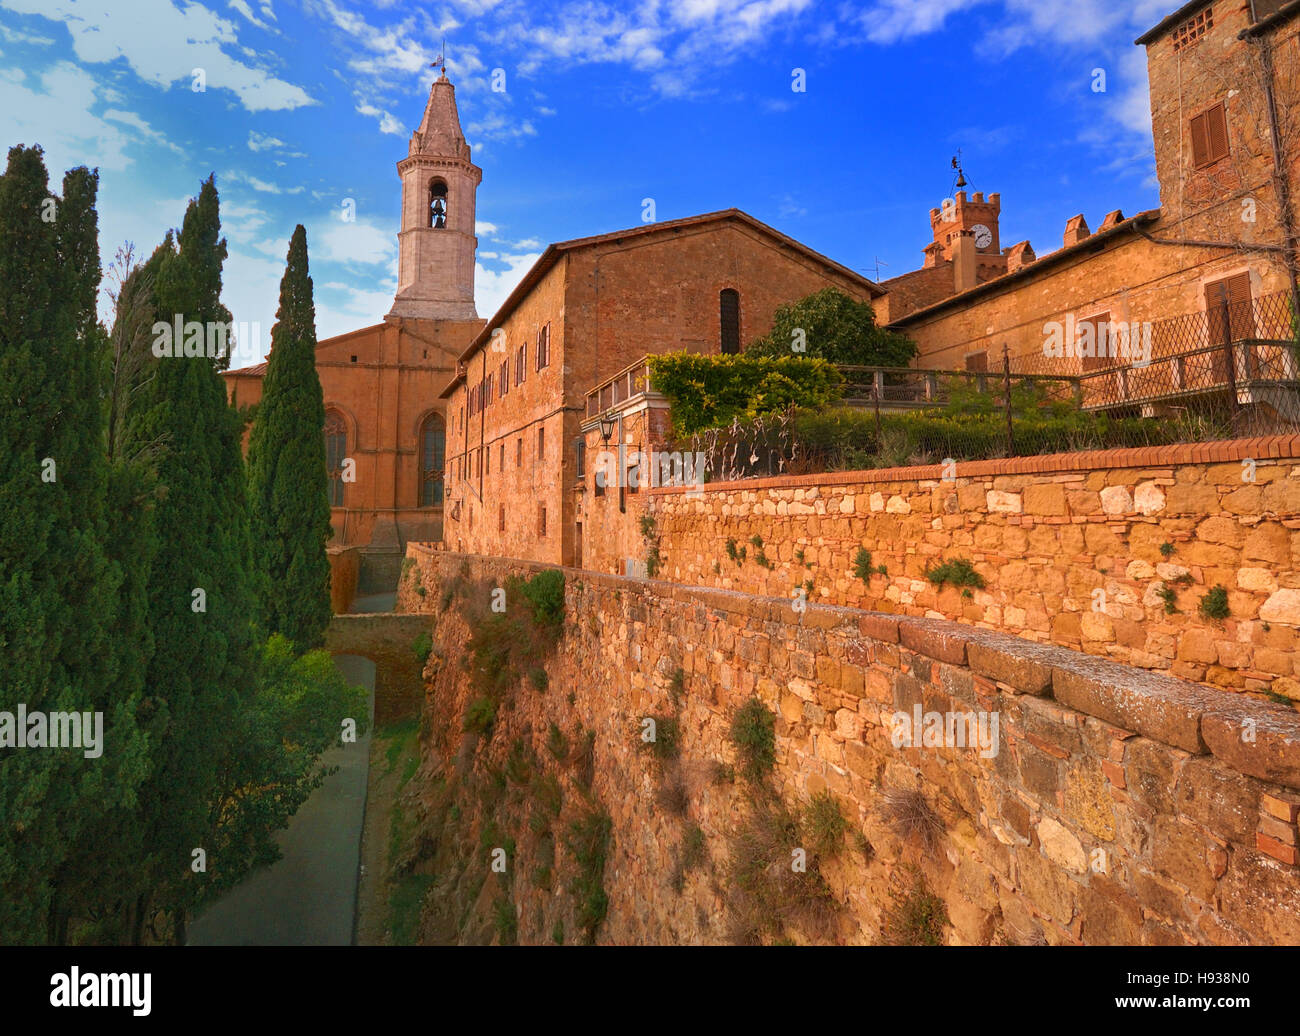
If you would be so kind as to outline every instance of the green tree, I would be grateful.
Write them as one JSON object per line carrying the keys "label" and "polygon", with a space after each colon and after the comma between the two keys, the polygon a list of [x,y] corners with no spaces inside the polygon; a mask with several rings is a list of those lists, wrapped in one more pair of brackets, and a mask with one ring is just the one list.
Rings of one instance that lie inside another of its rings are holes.
{"label": "green tree", "polygon": [[[0,396],[6,403],[5,421],[0,422],[0,636],[0,708],[13,713],[21,703],[31,712],[51,709],[59,697],[66,622],[58,591],[62,576],[53,552],[57,542],[56,524],[67,503],[57,481],[60,461],[66,473],[71,457],[56,456],[55,426],[61,405],[56,358],[72,347],[73,324],[67,309],[58,304],[64,284],[59,267],[59,253],[46,172],[40,148],[10,149],[6,171],[0,179]],[[56,816],[77,806],[66,781],[65,753],[0,747],[0,906],[0,938],[19,943],[43,940],[51,896],[50,877],[67,847]]]}
{"label": "green tree", "polygon": [[[211,883],[205,894],[212,896],[233,887],[255,868],[281,858],[274,832],[284,828],[305,799],[337,768],[320,762],[324,751],[339,743],[344,720],[353,720],[358,738],[368,729],[369,697],[361,687],[349,685],[326,650],[314,650],[297,657],[289,640],[277,633],[263,646],[256,692],[246,701],[238,719],[238,737],[213,789],[212,810],[221,819],[210,847]],[[353,751],[365,750],[353,743]]]}
{"label": "green tree", "polygon": [[248,456],[250,509],[264,619],[269,632],[283,634],[301,651],[322,646],[331,615],[330,569],[325,547],[331,533],[324,439],[324,402],[315,362],[316,339],[312,281],[309,275],[305,228],[298,224],[290,242],[262,398],[252,426]]}
{"label": "green tree", "polygon": [[748,346],[746,351],[767,356],[797,356],[820,357],[838,365],[907,367],[917,354],[916,345],[903,335],[878,327],[871,304],[853,298],[835,288],[827,287],[795,302],[781,305],[776,310],[771,331]]}
{"label": "green tree", "polygon": [[[139,843],[144,849],[133,919],[132,941],[142,941],[144,925],[159,907],[171,917],[175,941],[183,941],[188,913],[205,895],[209,878],[190,867],[196,848],[210,853],[221,817],[213,811],[221,768],[237,748],[242,704],[252,697],[259,637],[248,569],[251,546],[238,416],[228,405],[220,373],[226,358],[172,356],[153,357],[130,424],[129,449],[165,442],[157,460],[161,491],[155,511],[158,548],[149,573],[149,619],[156,645],[146,676],[145,708],[154,734],[153,769],[141,795]],[[210,177],[187,209],[178,239],[169,234],[144,267],[141,274],[152,283],[156,321],[230,325],[231,316],[220,300],[222,265],[226,256],[214,178]]]}

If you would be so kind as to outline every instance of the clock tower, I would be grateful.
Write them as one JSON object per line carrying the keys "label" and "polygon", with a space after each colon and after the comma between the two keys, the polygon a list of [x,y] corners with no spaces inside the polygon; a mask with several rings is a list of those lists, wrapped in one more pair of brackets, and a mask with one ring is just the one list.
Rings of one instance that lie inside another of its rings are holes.
{"label": "clock tower", "polygon": [[1001,251],[999,229],[1000,195],[994,192],[986,197],[981,191],[969,196],[964,190],[938,208],[931,209],[930,216],[933,240],[925,250],[925,267],[934,267],[940,263],[953,261],[955,253],[969,246],[960,240],[969,236],[974,246],[977,281],[982,282],[1007,272],[1007,258]]}

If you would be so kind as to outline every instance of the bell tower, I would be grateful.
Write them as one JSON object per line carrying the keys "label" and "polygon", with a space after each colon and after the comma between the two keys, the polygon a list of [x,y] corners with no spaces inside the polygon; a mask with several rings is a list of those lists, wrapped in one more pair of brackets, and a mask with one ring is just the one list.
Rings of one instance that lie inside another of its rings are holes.
{"label": "bell tower", "polygon": [[461,131],[453,88],[443,68],[432,86],[421,124],[411,137],[407,156],[396,165],[402,185],[401,227],[399,233],[399,287],[388,317],[465,321],[478,319],[474,301],[475,237],[475,195],[483,171],[472,163],[470,149]]}

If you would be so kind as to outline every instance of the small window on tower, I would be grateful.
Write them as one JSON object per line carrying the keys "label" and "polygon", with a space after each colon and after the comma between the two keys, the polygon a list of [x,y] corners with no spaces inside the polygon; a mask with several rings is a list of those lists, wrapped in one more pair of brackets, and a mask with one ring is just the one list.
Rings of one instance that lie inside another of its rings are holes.
{"label": "small window on tower", "polygon": [[436,179],[430,183],[429,194],[429,226],[435,228],[445,228],[447,224],[448,211],[447,200],[447,185],[442,180]]}

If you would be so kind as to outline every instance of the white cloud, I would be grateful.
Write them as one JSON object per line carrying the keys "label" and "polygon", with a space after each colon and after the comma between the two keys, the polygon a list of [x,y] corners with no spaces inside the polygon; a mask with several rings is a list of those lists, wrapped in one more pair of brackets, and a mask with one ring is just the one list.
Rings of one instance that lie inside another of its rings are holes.
{"label": "white cloud", "polygon": [[[195,68],[205,69],[208,91],[233,91],[247,111],[293,109],[316,102],[300,87],[280,79],[260,67],[232,58],[224,48],[238,45],[234,23],[211,12],[197,2],[178,7],[168,0],[133,0],[128,5],[116,0],[0,0],[0,6],[19,13],[38,16],[63,23],[70,32],[76,55],[83,64],[99,64],[124,59],[142,80],[163,89],[179,82],[189,83]],[[243,47],[245,54],[257,59],[258,54]]]}
{"label": "white cloud", "polygon": [[356,111],[360,114],[369,117],[375,117],[379,119],[379,128],[381,133],[403,136],[406,132],[400,122],[390,113],[367,103],[357,104]]}
{"label": "white cloud", "polygon": [[104,170],[123,170],[132,162],[125,152],[131,139],[121,125],[129,120],[129,112],[114,113],[122,117],[117,122],[92,114],[90,109],[99,103],[96,81],[88,72],[69,62],[59,62],[35,76],[24,76],[15,69],[8,74],[4,105],[0,107],[0,139],[12,144],[41,145],[45,150],[47,168],[58,172],[81,165],[98,166]]}
{"label": "white cloud", "polygon": [[285,143],[277,138],[261,134],[255,131],[250,131],[247,147],[254,152],[286,147]]}
{"label": "white cloud", "polygon": [[269,25],[256,17],[249,6],[246,0],[229,0],[229,6],[235,10],[253,24],[264,29],[270,29]]}
{"label": "white cloud", "polygon": [[136,113],[113,109],[108,109],[103,112],[102,118],[130,126],[137,130],[142,137],[177,154],[185,154],[184,150],[171,141],[161,132],[152,127]]}
{"label": "white cloud", "polygon": [[475,293],[476,307],[480,316],[489,320],[540,256],[540,251],[520,254],[501,255],[498,260],[506,265],[504,270],[490,270],[478,262],[475,267]]}
{"label": "white cloud", "polygon": [[396,255],[396,239],[392,229],[359,219],[346,223],[337,212],[313,221],[310,227],[310,248],[313,261],[336,262],[352,265],[374,265],[394,262]]}
{"label": "white cloud", "polygon": [[498,229],[496,225],[487,221],[475,220],[475,235],[486,235],[491,236],[496,234]]}

